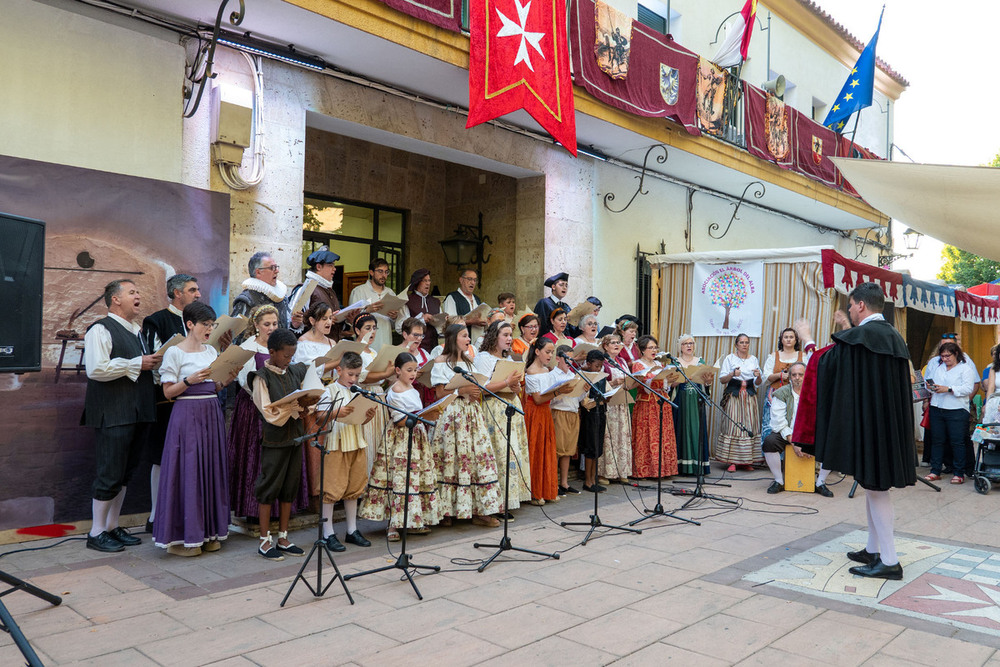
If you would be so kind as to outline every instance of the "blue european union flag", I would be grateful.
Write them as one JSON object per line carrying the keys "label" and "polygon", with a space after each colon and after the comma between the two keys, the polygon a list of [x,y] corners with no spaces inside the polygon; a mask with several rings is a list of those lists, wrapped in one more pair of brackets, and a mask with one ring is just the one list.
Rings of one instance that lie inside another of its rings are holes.
{"label": "blue european union flag", "polygon": [[881,13],[878,26],[873,37],[863,50],[835,102],[822,125],[842,134],[845,123],[853,113],[867,107],[871,106],[873,94],[875,65],[875,51],[882,19]]}

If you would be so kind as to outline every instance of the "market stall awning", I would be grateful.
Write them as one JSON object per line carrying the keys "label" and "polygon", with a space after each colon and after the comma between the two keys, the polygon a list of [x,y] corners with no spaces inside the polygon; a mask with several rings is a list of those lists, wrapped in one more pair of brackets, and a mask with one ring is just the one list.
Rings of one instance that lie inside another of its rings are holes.
{"label": "market stall awning", "polygon": [[1000,261],[1000,236],[994,233],[1000,202],[1000,172],[999,168],[924,164],[841,158],[833,158],[841,173],[870,205],[917,231],[959,248],[990,259]]}

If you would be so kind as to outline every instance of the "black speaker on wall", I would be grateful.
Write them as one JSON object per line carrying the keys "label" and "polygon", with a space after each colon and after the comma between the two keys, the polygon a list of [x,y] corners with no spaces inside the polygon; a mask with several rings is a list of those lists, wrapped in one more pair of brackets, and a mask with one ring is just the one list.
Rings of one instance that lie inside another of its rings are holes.
{"label": "black speaker on wall", "polygon": [[37,372],[41,370],[41,345],[44,239],[45,223],[41,221],[0,213],[0,310],[0,372]]}

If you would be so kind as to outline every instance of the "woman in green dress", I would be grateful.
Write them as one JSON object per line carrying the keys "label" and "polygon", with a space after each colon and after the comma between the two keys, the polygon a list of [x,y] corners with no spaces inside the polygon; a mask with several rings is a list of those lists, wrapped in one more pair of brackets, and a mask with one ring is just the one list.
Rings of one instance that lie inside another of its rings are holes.
{"label": "woman in green dress", "polygon": [[[674,411],[674,422],[677,446],[678,473],[682,475],[697,475],[700,464],[704,474],[709,474],[709,459],[708,434],[705,403],[691,381],[675,386],[674,402],[678,404]],[[703,364],[705,360],[695,355],[695,338],[688,334],[682,334],[678,340],[679,352],[677,359],[683,369]],[[699,389],[706,391],[710,388],[700,384]]]}

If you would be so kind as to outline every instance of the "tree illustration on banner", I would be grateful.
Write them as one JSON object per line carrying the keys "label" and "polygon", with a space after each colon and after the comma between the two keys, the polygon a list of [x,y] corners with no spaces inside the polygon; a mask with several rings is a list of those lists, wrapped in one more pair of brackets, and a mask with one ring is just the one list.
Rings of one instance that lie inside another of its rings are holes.
{"label": "tree illustration on banner", "polygon": [[723,307],[725,311],[725,317],[722,327],[725,331],[729,329],[730,315],[732,309],[740,307],[746,301],[748,294],[746,283],[742,275],[738,274],[734,271],[725,271],[719,273],[712,278],[707,290],[713,305]]}

